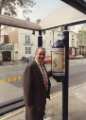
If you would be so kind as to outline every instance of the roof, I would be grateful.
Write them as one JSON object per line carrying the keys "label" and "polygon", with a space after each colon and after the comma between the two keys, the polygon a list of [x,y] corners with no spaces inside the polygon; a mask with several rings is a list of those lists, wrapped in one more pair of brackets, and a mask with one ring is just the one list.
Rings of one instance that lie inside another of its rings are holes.
{"label": "roof", "polygon": [[0,15],[0,24],[11,26],[18,27],[26,29],[37,30],[41,29],[41,28],[38,24],[30,22],[31,21],[22,20],[15,18],[3,15]]}
{"label": "roof", "polygon": [[41,21],[40,26],[41,24],[42,29],[50,28],[53,27],[62,25],[67,24],[74,23],[74,22],[86,20],[86,15],[83,13],[70,6],[66,4],[64,5],[66,6],[59,8],[58,8],[54,11]]}
{"label": "roof", "polygon": [[57,9],[50,14],[45,18],[42,20],[41,19],[40,25],[36,23],[32,23],[31,21],[22,20],[11,17],[0,15],[0,24],[11,26],[16,27],[25,28],[23,29],[38,30],[52,28],[63,25],[68,25],[72,23],[74,23],[80,21],[85,21],[86,23],[86,14],[83,13],[79,11],[65,3],[65,4],[64,8],[63,6]]}
{"label": "roof", "polygon": [[86,14],[86,0],[61,0],[63,1],[70,5],[74,7],[80,11]]}

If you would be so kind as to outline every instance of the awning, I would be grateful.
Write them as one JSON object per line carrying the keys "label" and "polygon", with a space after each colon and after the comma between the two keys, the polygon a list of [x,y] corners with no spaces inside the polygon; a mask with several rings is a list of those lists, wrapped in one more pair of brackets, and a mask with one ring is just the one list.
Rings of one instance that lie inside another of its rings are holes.
{"label": "awning", "polygon": [[11,43],[6,44],[2,43],[1,45],[0,43],[0,52],[3,51],[12,51],[14,49],[14,45]]}

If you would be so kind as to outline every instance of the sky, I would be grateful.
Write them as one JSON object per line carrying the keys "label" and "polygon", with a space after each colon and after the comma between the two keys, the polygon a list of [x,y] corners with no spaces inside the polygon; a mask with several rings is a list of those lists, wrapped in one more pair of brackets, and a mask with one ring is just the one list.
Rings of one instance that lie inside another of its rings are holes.
{"label": "sky", "polygon": [[[36,1],[36,5],[31,9],[32,11],[32,12],[26,15],[25,16],[25,17],[29,17],[32,22],[33,20],[33,22],[37,20],[38,19],[43,19],[44,18],[51,12],[55,9],[63,5],[61,4],[64,3],[59,0],[35,0]],[[23,16],[21,10],[18,11],[20,11],[18,15],[22,20],[23,18]]]}

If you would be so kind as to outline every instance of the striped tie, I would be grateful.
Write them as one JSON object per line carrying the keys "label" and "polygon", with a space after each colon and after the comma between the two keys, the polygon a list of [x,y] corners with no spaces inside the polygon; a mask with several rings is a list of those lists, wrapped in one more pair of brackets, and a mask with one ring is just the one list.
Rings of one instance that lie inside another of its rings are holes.
{"label": "striped tie", "polygon": [[42,72],[44,84],[46,89],[48,89],[48,77],[45,69],[43,65],[41,65]]}

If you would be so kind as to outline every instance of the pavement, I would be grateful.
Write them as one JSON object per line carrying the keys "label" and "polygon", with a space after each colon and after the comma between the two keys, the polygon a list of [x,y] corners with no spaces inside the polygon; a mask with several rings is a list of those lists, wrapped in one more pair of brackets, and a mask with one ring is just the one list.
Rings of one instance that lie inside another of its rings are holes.
{"label": "pavement", "polygon": [[[85,83],[72,87],[69,88],[69,107],[68,120],[86,120],[86,94],[85,96],[86,92],[86,83]],[[51,100],[47,100],[46,111],[45,119],[43,120],[62,120],[62,92],[58,90],[58,86],[62,84],[60,83],[58,83],[57,87],[57,91],[51,94]],[[0,118],[0,120],[26,120],[24,119],[25,117],[25,109],[24,107],[20,109],[5,115],[4,116]]]}

